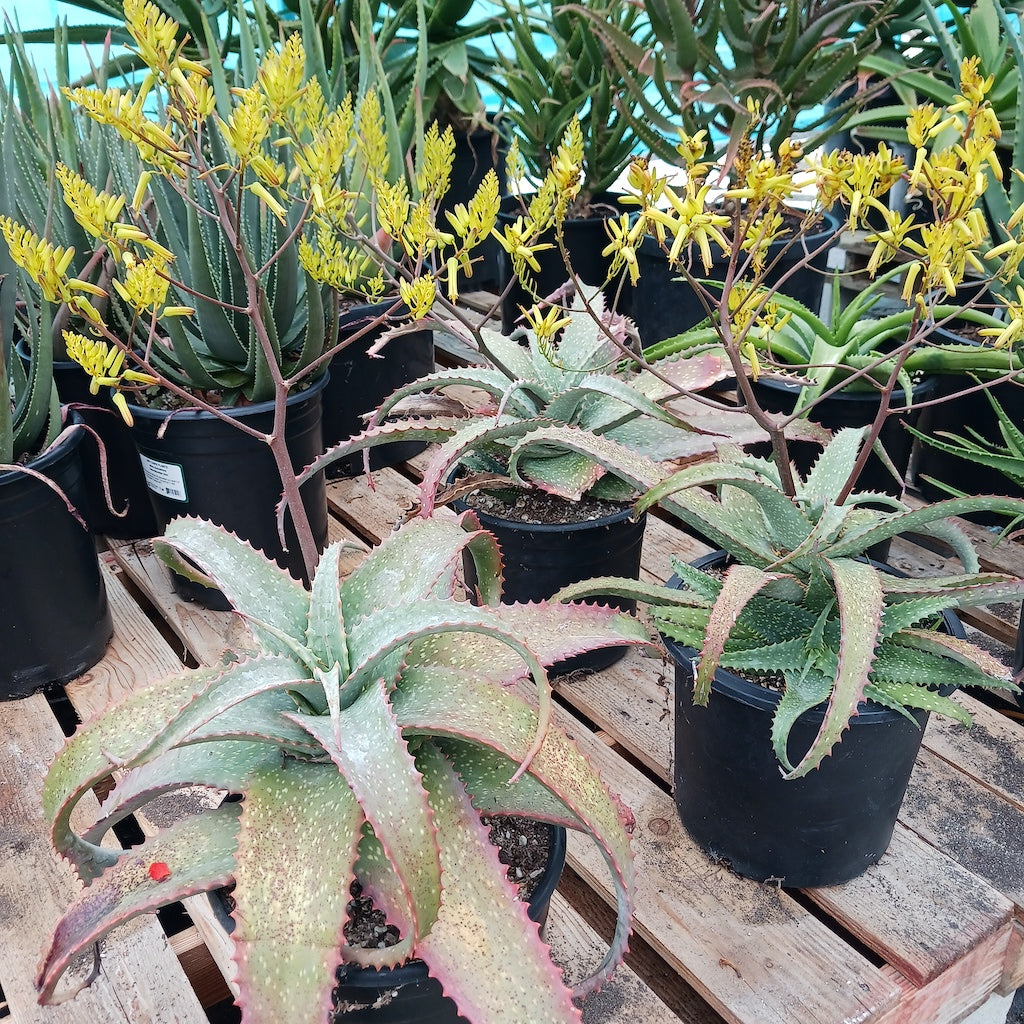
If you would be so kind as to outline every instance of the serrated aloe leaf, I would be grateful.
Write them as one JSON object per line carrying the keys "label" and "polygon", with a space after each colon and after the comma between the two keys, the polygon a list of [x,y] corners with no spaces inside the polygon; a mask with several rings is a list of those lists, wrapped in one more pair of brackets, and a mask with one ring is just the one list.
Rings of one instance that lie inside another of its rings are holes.
{"label": "serrated aloe leaf", "polygon": [[573,451],[548,457],[514,455],[515,479],[525,481],[537,489],[573,501],[579,501],[586,492],[591,489],[604,474],[604,470],[587,457]]}
{"label": "serrated aloe leaf", "polygon": [[617,597],[645,602],[670,605],[675,604],[691,606],[699,602],[700,598],[682,589],[667,588],[664,584],[630,580],[619,577],[596,577],[570,584],[562,588],[550,598],[551,603],[584,601],[606,597]]}
{"label": "serrated aloe leaf", "polygon": [[256,773],[243,800],[235,872],[235,955],[240,1003],[245,1006],[243,1021],[287,1021],[321,1024],[328,1016],[353,873],[362,814],[354,795],[333,763],[308,763],[290,760],[273,769]]}
{"label": "serrated aloe leaf", "polygon": [[883,595],[877,572],[870,565],[845,559],[827,559],[836,589],[838,611],[842,634],[837,672],[821,727],[811,746],[799,763],[786,774],[786,778],[800,777],[818,766],[839,739],[862,699],[874,656],[882,614]]}
{"label": "serrated aloe leaf", "polygon": [[[379,609],[383,601],[410,603],[426,597],[444,598],[452,595],[457,575],[462,565],[462,551],[471,541],[471,535],[463,527],[464,519],[416,519],[409,521],[385,543],[373,549],[341,585],[342,609],[350,629],[357,620]],[[352,665],[356,656],[354,648],[350,648]]]}
{"label": "serrated aloe leaf", "polygon": [[790,732],[801,715],[828,700],[832,690],[834,676],[820,672],[815,666],[804,663],[796,672],[786,674],[786,685],[772,720],[771,741],[777,759],[785,772],[792,772],[788,749]]}
{"label": "serrated aloe leaf", "polygon": [[[511,648],[521,659],[536,683],[539,709],[538,732],[521,768],[525,770],[529,760],[541,745],[551,715],[551,692],[546,672],[525,637],[509,629],[504,615],[484,608],[424,597],[415,604],[383,609],[354,623],[350,631],[350,649],[354,666],[351,676],[355,686],[362,686],[375,676],[381,666],[390,664],[389,657],[406,649],[413,639],[424,641],[435,635],[445,640],[452,633],[479,633],[499,641]],[[466,655],[452,652],[453,665],[469,665]]]}
{"label": "serrated aloe leaf", "polygon": [[[617,609],[599,605],[575,605],[570,608],[560,607],[553,599],[545,602],[501,605],[500,619],[518,635],[529,638],[529,646],[542,665],[548,666],[586,651],[624,644],[641,645],[650,643],[646,629],[632,616]],[[458,634],[433,638],[424,646],[416,645],[408,660],[410,665],[458,665],[476,668],[497,683],[509,683],[526,675],[526,664],[513,647],[480,633],[468,635]]]}
{"label": "serrated aloe leaf", "polygon": [[775,574],[767,574],[756,568],[740,564],[734,564],[728,568],[722,582],[722,586],[708,620],[697,673],[695,677],[693,699],[695,704],[703,706],[707,704],[713,676],[734,624],[753,595],[779,577]]}
{"label": "serrated aloe leaf", "polygon": [[503,585],[502,565],[500,548],[494,536],[481,528],[478,518],[471,511],[459,516],[459,521],[463,529],[470,533],[470,538],[465,550],[473,562],[476,577],[475,592],[476,603],[483,605],[496,605],[500,603]]}
{"label": "serrated aloe leaf", "polygon": [[[426,743],[417,758],[429,786],[446,884],[437,920],[431,932],[418,944],[416,951],[465,1017],[494,1024],[554,1024],[583,1019],[539,935],[538,927],[529,920],[525,904],[515,899],[515,892],[478,816],[449,762]],[[467,928],[473,932],[474,961],[465,956]],[[507,968],[512,959],[516,969]]]}
{"label": "serrated aloe leaf", "polygon": [[191,786],[202,786],[237,793],[241,792],[252,772],[260,767],[280,762],[280,753],[271,744],[248,741],[225,741],[212,745],[200,743],[169,750],[126,773],[99,810],[97,819],[87,828],[81,830],[85,841],[99,843],[111,826],[160,794]]}
{"label": "serrated aloe leaf", "polygon": [[886,682],[869,686],[866,693],[870,698],[894,710],[903,711],[907,708],[915,708],[944,715],[969,727],[972,723],[971,716],[963,707],[948,697],[912,684]]}
{"label": "serrated aloe leaf", "polygon": [[310,716],[293,716],[293,720],[316,737],[346,779],[387,856],[406,895],[408,910],[396,924],[403,934],[412,934],[415,940],[431,929],[442,885],[433,824],[421,778],[388,703],[383,679],[365,689],[354,703],[340,713],[340,743],[336,739],[330,719]]}
{"label": "serrated aloe leaf", "polygon": [[252,630],[267,651],[278,654],[288,653],[279,640],[259,627],[258,622],[268,623],[291,637],[305,636],[309,597],[302,585],[266,557],[211,523],[193,518],[181,518],[170,522],[163,538],[154,540],[154,548],[158,555],[173,568],[180,562],[177,556],[182,555],[196,562],[214,581],[238,612],[253,620]]}
{"label": "serrated aloe leaf", "polygon": [[[433,668],[424,670],[407,669],[407,689],[396,690],[391,699],[399,724],[407,735],[421,733],[482,744],[508,757],[510,783],[529,752],[537,730],[538,712],[508,690],[481,682],[477,673]],[[542,746],[532,758],[527,771],[569,808],[599,847],[615,886],[618,912],[616,928],[607,956],[594,974],[576,987],[575,995],[583,995],[601,985],[622,958],[628,937],[634,885],[634,867],[629,847],[632,816],[617,798],[610,796],[588,761],[556,724],[547,727]]]}
{"label": "serrated aloe leaf", "polygon": [[115,768],[131,764],[144,752],[181,707],[218,681],[224,670],[220,667],[196,671],[159,682],[141,691],[131,693],[125,699],[106,709],[103,715],[84,724],[58,753],[44,781],[41,797],[44,814],[52,822],[51,839],[57,851],[71,860],[83,881],[93,878],[116,859],[116,853],[85,843],[70,828],[70,816],[81,797]]}
{"label": "serrated aloe leaf", "polygon": [[459,369],[445,370],[429,374],[394,391],[381,405],[375,414],[373,425],[377,425],[397,407],[411,397],[443,388],[458,386],[479,389],[495,400],[495,409],[499,403],[526,418],[537,414],[536,404],[528,399],[528,395],[504,374],[500,371],[484,367],[470,367]]}
{"label": "serrated aloe leaf", "polygon": [[830,442],[826,445],[807,475],[800,490],[801,496],[820,506],[833,503],[847,481],[853,464],[863,444],[867,428],[846,428],[836,432]]}
{"label": "serrated aloe leaf", "polygon": [[355,873],[364,893],[385,916],[386,920],[399,930],[401,936],[398,942],[391,946],[373,949],[343,944],[342,956],[346,962],[379,968],[397,966],[413,955],[414,937],[406,894],[382,846],[369,826],[365,824],[359,842]]}
{"label": "serrated aloe leaf", "polygon": [[[927,630],[907,629],[900,634],[899,640],[901,644],[942,656],[967,668],[975,668],[989,677],[988,686],[999,687],[1001,682],[1008,688],[1011,684],[1012,674],[1010,669],[994,656],[962,639],[943,632]],[[956,677],[957,668],[952,668],[953,677],[950,682],[961,682]]]}
{"label": "serrated aloe leaf", "polygon": [[[141,914],[154,911],[186,896],[229,884],[234,870],[239,807],[231,804],[179,821],[120,857],[104,874],[80,895],[58,924],[50,946],[42,960],[36,982],[42,1000],[50,998],[61,976],[76,955],[101,938],[116,926]],[[154,864],[166,865],[169,875],[156,877],[149,872]]]}
{"label": "serrated aloe leaf", "polygon": [[339,676],[344,677],[348,675],[349,663],[341,595],[341,586],[339,565],[340,555],[349,545],[341,542],[327,545],[314,574],[308,602],[308,621],[305,633],[306,644],[325,669],[337,665]]}

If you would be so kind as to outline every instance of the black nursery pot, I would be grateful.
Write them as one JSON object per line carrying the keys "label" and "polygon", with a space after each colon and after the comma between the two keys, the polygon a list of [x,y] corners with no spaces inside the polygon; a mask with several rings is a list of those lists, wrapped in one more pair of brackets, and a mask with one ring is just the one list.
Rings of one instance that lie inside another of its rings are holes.
{"label": "black nursery pot", "polygon": [[[682,333],[704,320],[707,314],[696,293],[684,277],[681,270],[670,265],[665,254],[654,237],[646,235],[636,252],[640,275],[633,296],[633,317],[643,346],[647,347]],[[781,293],[799,301],[816,314],[820,307],[825,283],[828,279],[828,248],[817,254],[806,266],[794,272],[792,268],[838,233],[839,221],[827,214],[825,221],[819,229],[788,245],[784,239],[770,245],[766,265],[774,266],[764,282],[769,286],[776,285],[786,274],[790,275],[777,287]],[[713,263],[710,273],[706,273],[697,253],[692,269],[693,275],[702,280],[724,281],[727,265],[723,258]]]}
{"label": "black nursery pot", "polygon": [[[92,532],[117,538],[132,539],[151,537],[157,532],[156,520],[138,455],[130,430],[114,406],[107,388],[101,388],[97,396],[90,393],[90,377],[78,363],[61,360],[53,363],[53,377],[61,404],[73,407],[81,422],[87,427],[78,451],[83,473],[83,497],[78,509]],[[100,445],[106,462],[106,484],[111,497],[108,503],[104,486],[104,471]],[[28,354],[23,341],[18,344],[19,355],[27,360]]]}
{"label": "black nursery pot", "polygon": [[[0,611],[0,699],[24,698],[48,683],[70,681],[101,659],[114,629],[92,535],[70,513],[61,497],[43,482],[23,473],[11,471],[0,474]],[[77,507],[84,499],[84,486],[79,456],[85,432],[77,430],[54,449],[29,463],[30,468],[52,480]]]}
{"label": "black nursery pot", "polygon": [[[246,540],[299,580],[305,576],[301,553],[290,515],[286,519],[287,550],[280,544],[275,511],[283,492],[280,477],[269,446],[206,411],[188,410],[172,413],[132,406],[135,423],[132,432],[141,457],[161,533],[171,519],[185,515],[207,519]],[[292,466],[299,472],[322,453],[321,399],[327,378],[321,378],[308,388],[288,397],[285,434]],[[324,549],[327,533],[326,484],[320,473],[302,485],[301,496],[319,550]],[[172,583],[178,595],[213,609],[228,610],[230,606],[220,591],[196,584],[172,572]],[[265,433],[272,430],[275,403],[269,401],[230,410],[230,415]],[[167,421],[163,437],[157,434]]]}
{"label": "black nursery pot", "polygon": [[[594,286],[604,283],[610,270],[611,258],[602,254],[609,241],[605,220],[620,216],[625,208],[620,207],[617,194],[603,193],[591,200],[592,216],[566,220],[563,229],[565,243],[574,271],[584,284]],[[551,230],[540,237],[540,243],[551,243],[552,248],[535,253],[541,271],[533,273],[538,296],[543,298],[553,293],[570,279],[556,241],[555,232]],[[522,308],[533,306],[533,300],[516,279],[507,253],[501,248],[499,287],[500,292],[511,282],[511,288],[502,303],[502,332],[508,334],[521,325]],[[623,315],[630,315],[633,308],[633,289],[624,271],[604,287],[605,301]],[[523,212],[519,196],[512,196],[502,201],[498,216],[499,228],[512,223]],[[531,197],[525,195],[522,201],[528,205]]]}
{"label": "black nursery pot", "polygon": [[[611,575],[638,579],[647,514],[634,519],[631,506],[623,511],[597,519],[572,524],[536,524],[511,521],[474,509],[482,527],[495,537],[501,550],[504,580],[503,601],[507,603],[542,601],[569,584],[600,576]],[[621,660],[628,646],[614,646],[593,651],[555,663],[548,671],[554,676],[582,670],[590,672],[602,670]],[[628,612],[635,611],[636,601],[611,597],[600,602]],[[458,500],[452,507],[461,512],[472,506]],[[472,560],[467,563],[467,582],[473,585]]]}
{"label": "black nursery pot", "polygon": [[[780,694],[720,669],[715,673],[707,707],[694,707],[692,700],[694,662],[699,652],[666,638],[666,645],[675,665],[675,729],[674,796],[681,819],[692,838],[712,857],[724,859],[738,874],[795,888],[835,885],[857,876],[880,859],[889,845],[929,717],[926,712],[912,711],[914,721],[867,700],[834,749],[816,770],[801,778],[784,781],[771,746],[771,722]],[[811,709],[798,719],[791,733],[789,752],[792,764],[810,747],[823,719],[822,709]],[[963,639],[964,631],[955,615],[944,613],[945,631]],[[698,569],[723,564],[725,552],[718,552],[694,563]]]}
{"label": "black nursery pot", "polygon": [[[388,326],[382,323],[379,327],[369,331],[333,357],[330,364],[330,377],[323,397],[323,440],[326,448],[333,447],[361,432],[366,426],[363,414],[372,412],[397,389],[435,371],[433,333],[425,329],[397,336],[388,341],[379,357],[369,357],[368,350]],[[393,306],[393,301],[356,306],[345,312],[339,321],[339,340],[355,334]],[[371,449],[369,463],[372,470],[393,466],[412,458],[425,449],[421,442],[403,442]],[[354,455],[331,464],[325,473],[330,478],[358,475],[363,469],[362,455]]]}
{"label": "black nursery pot", "polygon": [[[440,982],[430,976],[424,961],[412,960],[393,968],[373,969],[347,963],[340,968],[336,999],[337,1005],[346,1004],[346,1012],[338,1019],[350,1024],[470,1024],[458,1013],[455,1003],[444,994]],[[563,871],[566,854],[566,830],[559,826],[549,825],[551,840],[549,861],[528,902],[528,917],[543,928],[551,899]],[[210,893],[211,904],[219,921],[230,934],[235,925],[222,901],[214,893]]]}

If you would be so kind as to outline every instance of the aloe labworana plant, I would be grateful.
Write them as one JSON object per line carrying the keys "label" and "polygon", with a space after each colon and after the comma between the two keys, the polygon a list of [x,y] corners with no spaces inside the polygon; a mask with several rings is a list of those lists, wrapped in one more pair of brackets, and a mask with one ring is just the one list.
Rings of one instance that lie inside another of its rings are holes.
{"label": "aloe labworana plant", "polygon": [[[944,610],[1018,598],[1024,593],[1024,581],[1000,574],[979,572],[978,558],[965,533],[947,518],[985,509],[1021,515],[1024,501],[990,496],[947,500],[915,510],[889,495],[864,492],[836,501],[864,442],[865,430],[839,430],[793,495],[785,494],[776,464],[722,445],[718,461],[684,469],[650,490],[637,505],[642,510],[658,502],[728,552],[730,563],[721,579],[673,559],[682,586],[677,591],[625,581],[593,580],[565,588],[552,599],[575,600],[594,594],[620,594],[647,602],[660,632],[700,652],[694,683],[694,703],[707,704],[714,671],[719,667],[742,673],[780,673],[784,682],[772,729],[772,746],[787,778],[802,777],[822,763],[866,698],[896,710],[923,708],[971,724],[967,711],[938,690],[947,684],[1014,689],[1009,670],[992,655],[934,628],[937,616]],[[864,557],[873,545],[912,530],[950,545],[965,569],[963,574],[918,578],[897,577]],[[790,729],[803,712],[823,704],[826,710],[817,738],[795,766],[788,760],[787,745]]]}
{"label": "aloe labworana plant", "polygon": [[[646,643],[646,633],[634,619],[610,609],[584,605],[500,605],[501,578],[497,546],[469,514],[456,519],[412,521],[386,540],[339,583],[339,543],[326,549],[309,592],[237,538],[202,520],[177,519],[157,545],[163,558],[222,589],[250,628],[257,652],[167,679],[114,703],[70,738],[47,775],[42,798],[55,845],[88,885],[60,922],[37,978],[42,1001],[53,1000],[58,980],[75,957],[119,923],[192,894],[234,883],[239,999],[245,1021],[324,1021],[340,961],[383,967],[419,956],[473,1024],[580,1020],[571,998],[599,985],[621,958],[628,936],[633,884],[629,812],[604,786],[585,758],[552,719],[546,664],[599,646]],[[478,816],[479,807],[566,825],[589,833],[605,856],[617,894],[619,922],[607,956],[592,978],[570,992],[507,879]],[[99,845],[114,823],[159,795],[186,786],[206,786],[244,797],[177,821],[129,852]],[[353,949],[341,939],[353,877],[399,930],[401,942],[390,949]],[[80,799],[114,770],[124,774],[91,822],[71,824]],[[465,551],[475,561],[481,606],[457,599]],[[530,675],[537,685],[536,705],[517,696],[507,685]]]}

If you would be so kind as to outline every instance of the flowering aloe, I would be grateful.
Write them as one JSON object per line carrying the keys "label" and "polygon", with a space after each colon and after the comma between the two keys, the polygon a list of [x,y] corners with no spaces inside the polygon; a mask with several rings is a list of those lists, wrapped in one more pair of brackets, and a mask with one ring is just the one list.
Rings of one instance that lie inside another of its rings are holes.
{"label": "flowering aloe", "polygon": [[[773,748],[789,779],[807,774],[827,756],[866,697],[893,709],[924,708],[970,724],[966,711],[936,690],[945,683],[1012,689],[1009,670],[990,654],[927,626],[943,610],[1020,597],[1024,581],[993,573],[978,573],[978,559],[965,534],[946,518],[985,509],[1017,514],[1024,512],[1024,501],[989,496],[948,500],[916,510],[885,494],[858,493],[841,502],[835,500],[863,445],[864,430],[846,429],[836,434],[804,481],[797,478],[795,496],[784,494],[776,465],[723,445],[719,461],[682,470],[643,496],[640,509],[658,502],[726,550],[732,561],[721,580],[676,560],[673,567],[683,582],[678,592],[622,581],[594,580],[565,588],[555,598],[576,599],[587,594],[624,593],[648,602],[661,632],[701,652],[695,678],[695,703],[707,704],[712,677],[718,666],[739,672],[780,674],[785,684],[772,729]],[[911,579],[893,575],[863,557],[873,545],[910,530],[950,544],[966,570],[965,574]],[[803,711],[825,704],[824,719],[817,737],[796,766],[792,765],[786,748],[790,729]]]}
{"label": "flowering aloe", "polygon": [[[497,545],[468,515],[452,520],[416,520],[395,533],[339,583],[339,543],[326,549],[309,592],[244,543],[200,520],[177,520],[158,544],[162,558],[220,587],[249,626],[256,651],[209,668],[194,669],[123,698],[80,729],[57,757],[44,784],[43,802],[55,845],[89,885],[58,925],[37,981],[44,1002],[73,958],[120,922],[193,894],[235,882],[234,938],[243,1021],[324,1021],[340,961],[382,967],[420,956],[471,1022],[560,1022],[580,1019],[571,997],[594,987],[619,962],[628,936],[633,870],[629,847],[630,813],[605,788],[582,754],[550,719],[550,694],[544,665],[599,646],[645,642],[645,631],[631,618],[601,606],[501,605]],[[618,927],[604,964],[574,994],[565,986],[506,877],[474,807],[559,823],[590,833],[609,865],[618,900]],[[178,821],[128,852],[98,845],[112,824],[160,794],[186,786],[204,786],[244,796]],[[399,930],[401,942],[390,949],[353,949],[342,938],[353,877]],[[91,822],[71,821],[81,798],[115,769],[124,776]],[[464,552],[475,560],[480,606],[457,597]],[[515,695],[507,685],[530,674],[537,685],[536,706]]]}

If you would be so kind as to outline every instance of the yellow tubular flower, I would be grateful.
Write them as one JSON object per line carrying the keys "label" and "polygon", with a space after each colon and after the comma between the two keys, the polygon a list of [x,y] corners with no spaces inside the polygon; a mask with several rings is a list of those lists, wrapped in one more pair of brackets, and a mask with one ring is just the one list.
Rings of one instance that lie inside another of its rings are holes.
{"label": "yellow tubular flower", "polygon": [[559,332],[572,323],[571,317],[563,315],[563,310],[558,306],[551,305],[546,313],[542,314],[539,306],[535,305],[523,312],[528,327],[539,342],[554,340]]}
{"label": "yellow tubular flower", "polygon": [[291,109],[302,92],[305,73],[305,56],[301,34],[296,32],[289,36],[281,52],[272,51],[266,54],[257,74],[257,81],[264,94],[271,118],[275,120],[279,119],[282,113]]}
{"label": "yellow tubular flower", "polygon": [[77,222],[93,237],[104,239],[108,237],[108,228],[116,223],[126,201],[124,196],[112,196],[93,187],[90,183],[63,164],[58,162],[55,174],[61,186],[65,203],[71,210]]}
{"label": "yellow tubular flower", "polygon": [[63,336],[67,352],[70,358],[81,366],[90,377],[90,393],[96,395],[102,385],[114,389],[113,399],[127,425],[132,426],[133,420],[127,402],[118,389],[128,382],[138,383],[148,386],[159,384],[157,378],[143,372],[124,369],[125,356],[123,351],[98,338],[89,338],[76,332],[65,330]]}
{"label": "yellow tubular flower", "polygon": [[408,306],[410,319],[415,320],[421,319],[429,313],[433,305],[436,293],[435,281],[431,274],[427,273],[411,281],[402,280],[399,287],[400,295],[404,303]]}

